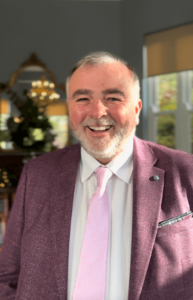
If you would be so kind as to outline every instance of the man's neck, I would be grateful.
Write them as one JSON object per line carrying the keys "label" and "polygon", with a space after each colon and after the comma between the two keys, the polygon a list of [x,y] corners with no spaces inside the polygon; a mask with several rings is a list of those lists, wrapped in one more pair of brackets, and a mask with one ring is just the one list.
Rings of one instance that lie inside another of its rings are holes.
{"label": "man's neck", "polygon": [[121,152],[119,153],[113,157],[109,159],[110,158],[99,159],[96,157],[94,157],[95,159],[103,165],[107,165],[110,161],[114,160],[118,155],[120,155]]}

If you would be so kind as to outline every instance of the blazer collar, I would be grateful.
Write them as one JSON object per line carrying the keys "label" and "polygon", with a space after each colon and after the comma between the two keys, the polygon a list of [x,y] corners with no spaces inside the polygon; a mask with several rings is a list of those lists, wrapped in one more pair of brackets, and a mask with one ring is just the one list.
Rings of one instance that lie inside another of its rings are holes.
{"label": "blazer collar", "polygon": [[[150,260],[152,251],[154,244],[157,231],[159,213],[160,211],[164,185],[164,177],[165,171],[159,168],[155,167],[155,165],[158,159],[150,147],[145,141],[135,138],[134,143],[133,170],[133,214],[132,237],[131,261],[129,294],[129,300],[138,300],[140,296]],[[154,174],[159,176],[159,180],[155,181],[153,178]]]}
{"label": "blazer collar", "polygon": [[60,300],[67,299],[68,281],[68,268],[69,246],[70,234],[71,220],[73,201],[74,192],[77,173],[80,160],[80,145],[75,145],[65,149],[59,160],[59,165],[53,165],[53,174],[50,179],[50,191],[49,195],[50,209],[50,225],[51,247],[54,251],[53,259],[54,261],[54,266],[56,277],[56,282],[58,287],[58,291],[60,296]]}

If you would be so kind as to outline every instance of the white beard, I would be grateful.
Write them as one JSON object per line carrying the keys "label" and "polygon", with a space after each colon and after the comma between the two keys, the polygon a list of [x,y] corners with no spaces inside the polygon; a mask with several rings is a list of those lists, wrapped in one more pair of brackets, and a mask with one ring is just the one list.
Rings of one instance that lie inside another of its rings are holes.
{"label": "white beard", "polygon": [[[82,147],[91,155],[97,159],[111,159],[124,150],[125,145],[132,136],[134,136],[135,128],[135,126],[129,129],[127,125],[123,128],[121,128],[118,133],[117,130],[117,123],[113,120],[109,118],[102,117],[99,119],[92,118],[88,120],[81,123],[81,128],[74,128],[71,123],[70,126],[75,136],[80,142]],[[95,125],[96,126],[109,125],[109,124],[114,126],[115,131],[114,135],[110,140],[104,137],[100,138],[96,138],[91,141],[87,138],[85,131],[87,126],[91,126]]]}

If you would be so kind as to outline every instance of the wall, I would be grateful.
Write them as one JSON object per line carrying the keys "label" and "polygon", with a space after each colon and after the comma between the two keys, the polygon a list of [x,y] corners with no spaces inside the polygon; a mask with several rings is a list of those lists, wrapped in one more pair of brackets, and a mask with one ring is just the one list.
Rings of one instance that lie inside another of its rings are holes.
{"label": "wall", "polygon": [[[36,52],[40,59],[46,64],[47,68],[54,72],[59,83],[64,81],[70,68],[76,61],[89,52],[100,50],[108,51],[121,56],[133,65],[141,79],[143,69],[142,54],[142,50],[145,34],[184,24],[189,22],[193,22],[193,0],[134,0],[110,1],[76,1],[54,0],[0,0],[0,25],[1,31],[0,54],[0,82],[4,81],[8,81],[12,73],[17,70],[22,62],[27,59],[32,51]],[[137,131],[137,136],[147,138],[147,103],[144,102],[143,116],[141,116],[141,121]]]}
{"label": "wall", "polygon": [[[124,0],[121,3],[121,29],[122,51],[122,57],[133,65],[141,80],[142,78],[143,70],[142,51],[145,34],[151,33],[173,27],[185,24],[193,21],[193,0]],[[140,124],[138,127],[137,134],[140,137],[147,138],[147,103],[143,103],[144,108]]]}
{"label": "wall", "polygon": [[1,30],[0,53],[0,82],[8,81],[12,73],[20,67],[21,63],[25,61],[33,50],[45,64],[50,71],[54,72],[59,83],[64,82],[73,64],[83,56],[92,51],[102,50],[111,52],[120,55],[121,51],[120,26],[120,2],[112,1],[102,2],[104,1],[78,1],[50,0],[0,0],[0,26]]}

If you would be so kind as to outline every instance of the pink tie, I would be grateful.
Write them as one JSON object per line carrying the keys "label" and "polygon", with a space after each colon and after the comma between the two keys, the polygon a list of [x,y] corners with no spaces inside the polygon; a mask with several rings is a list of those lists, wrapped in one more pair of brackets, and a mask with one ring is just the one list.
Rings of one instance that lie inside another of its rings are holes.
{"label": "pink tie", "polygon": [[109,199],[106,187],[108,181],[112,175],[112,173],[108,168],[104,167],[100,167],[95,170],[97,177],[97,189],[91,198],[88,212],[86,225],[82,247],[79,266],[76,281],[75,287],[72,299],[75,300],[104,300],[106,291],[107,263],[108,252],[109,236],[110,214],[110,210]]}

